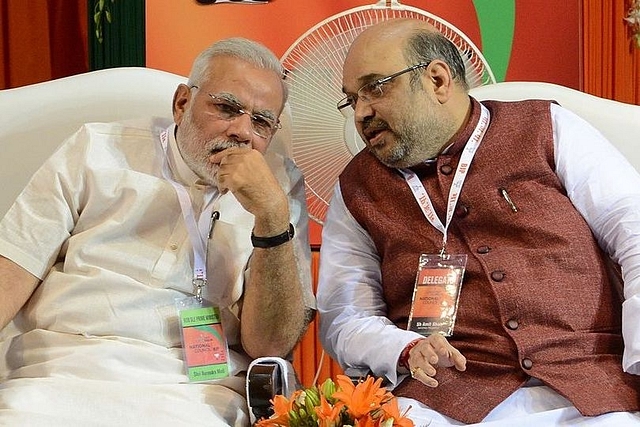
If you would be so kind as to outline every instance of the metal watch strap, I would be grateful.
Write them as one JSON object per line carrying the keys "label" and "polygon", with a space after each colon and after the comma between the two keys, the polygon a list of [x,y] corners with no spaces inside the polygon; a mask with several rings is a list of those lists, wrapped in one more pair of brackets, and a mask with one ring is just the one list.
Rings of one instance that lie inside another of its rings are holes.
{"label": "metal watch strap", "polygon": [[294,238],[294,227],[290,222],[288,230],[278,235],[269,237],[259,237],[255,236],[252,231],[251,240],[253,247],[258,248],[269,248],[278,246],[287,242]]}

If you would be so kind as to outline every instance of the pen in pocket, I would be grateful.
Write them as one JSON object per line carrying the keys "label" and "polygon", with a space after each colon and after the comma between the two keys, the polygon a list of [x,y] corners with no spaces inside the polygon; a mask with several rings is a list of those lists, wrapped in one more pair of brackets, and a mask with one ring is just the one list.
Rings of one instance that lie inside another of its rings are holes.
{"label": "pen in pocket", "polygon": [[501,187],[500,189],[499,187],[499,192],[506,201],[510,207],[513,212],[515,213],[519,212],[517,207],[512,200],[505,188]]}
{"label": "pen in pocket", "polygon": [[210,221],[208,233],[208,239],[210,239],[212,235],[213,229],[216,221],[220,218],[220,214],[219,211],[213,211]]}

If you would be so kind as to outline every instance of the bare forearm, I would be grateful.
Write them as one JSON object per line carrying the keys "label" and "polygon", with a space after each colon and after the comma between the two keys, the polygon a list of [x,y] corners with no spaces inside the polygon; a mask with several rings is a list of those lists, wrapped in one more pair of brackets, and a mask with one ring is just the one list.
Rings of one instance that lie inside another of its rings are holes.
{"label": "bare forearm", "polygon": [[243,345],[248,354],[253,357],[270,356],[286,356],[293,348],[303,333],[307,325],[304,300],[293,249],[293,241],[276,247],[264,249],[254,249],[250,267],[251,275],[246,287],[242,311],[241,332]]}
{"label": "bare forearm", "polygon": [[39,282],[39,279],[32,275],[21,267],[6,258],[0,256],[0,294],[2,297],[0,300],[0,329],[4,328],[15,316],[28,299]]}
{"label": "bare forearm", "polygon": [[[294,250],[294,240],[268,247],[254,248],[250,263],[250,276],[245,284],[241,317],[241,338],[244,349],[251,357],[272,356],[285,356],[290,352],[306,328],[305,315],[305,305]],[[262,154],[256,150],[246,150],[230,148],[212,157],[212,162],[221,164],[218,174],[220,191],[231,191],[244,209],[254,215],[254,223],[253,232],[265,245],[270,246],[263,240],[278,236],[287,231],[292,217],[289,205],[290,201]]]}

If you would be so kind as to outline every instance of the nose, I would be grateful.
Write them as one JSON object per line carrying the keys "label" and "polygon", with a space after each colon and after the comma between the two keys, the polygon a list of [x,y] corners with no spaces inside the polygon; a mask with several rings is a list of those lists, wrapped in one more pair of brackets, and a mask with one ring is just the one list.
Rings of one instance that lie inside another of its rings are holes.
{"label": "nose", "polygon": [[357,124],[361,124],[365,120],[374,116],[375,112],[373,108],[371,102],[360,99],[358,99],[354,106],[354,119]]}
{"label": "nose", "polygon": [[236,140],[239,142],[248,142],[252,139],[254,134],[250,116],[249,113],[244,112],[228,122],[229,124],[227,131],[227,136]]}

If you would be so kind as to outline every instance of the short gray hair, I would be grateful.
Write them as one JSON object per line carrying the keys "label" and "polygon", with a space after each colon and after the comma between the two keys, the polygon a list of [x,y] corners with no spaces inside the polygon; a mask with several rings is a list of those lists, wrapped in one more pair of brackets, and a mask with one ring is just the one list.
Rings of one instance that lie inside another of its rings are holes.
{"label": "short gray hair", "polygon": [[189,86],[199,85],[205,78],[211,64],[212,60],[219,56],[231,56],[255,65],[259,68],[272,71],[282,77],[282,84],[284,99],[285,103],[288,97],[288,89],[287,85],[284,81],[284,68],[279,60],[272,51],[260,43],[241,37],[234,37],[221,40],[214,43],[199,54],[194,61],[189,77],[188,82]]}
{"label": "short gray hair", "polygon": [[458,49],[448,38],[438,31],[422,30],[417,30],[410,37],[405,47],[404,54],[410,65],[415,63],[424,62],[429,62],[436,59],[442,60],[449,65],[453,80],[457,82],[464,90],[468,91],[469,87],[466,77],[465,64]]}

